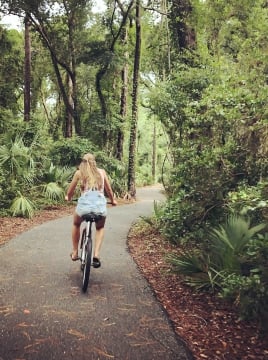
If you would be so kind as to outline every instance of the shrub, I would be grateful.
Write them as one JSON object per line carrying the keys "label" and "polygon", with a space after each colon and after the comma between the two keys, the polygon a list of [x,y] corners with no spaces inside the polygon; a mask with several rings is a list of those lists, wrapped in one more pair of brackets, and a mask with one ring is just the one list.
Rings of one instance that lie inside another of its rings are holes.
{"label": "shrub", "polygon": [[237,215],[231,214],[228,218],[225,224],[221,225],[212,229],[209,233],[208,244],[191,250],[182,252],[182,254],[169,256],[168,260],[172,265],[174,271],[185,276],[185,282],[199,289],[208,289],[217,290],[221,296],[233,301],[239,308],[241,316],[248,319],[253,318],[261,320],[265,315],[268,320],[268,265],[268,233],[262,233],[267,225],[263,223],[251,227],[251,219]]}
{"label": "shrub", "polygon": [[187,242],[187,237],[202,230],[202,226],[204,226],[204,224],[201,225],[201,220],[205,209],[201,205],[201,203],[193,202],[189,195],[183,190],[182,190],[174,196],[168,199],[164,206],[163,210],[159,216],[161,224],[161,232],[171,243],[175,244],[179,244]]}
{"label": "shrub", "polygon": [[258,320],[262,329],[267,329],[268,311],[268,270],[267,268],[261,273],[255,273],[255,269],[252,270],[250,276],[244,276],[236,274],[231,274],[222,281],[220,296],[226,299],[233,301],[236,306],[238,307],[240,315],[243,319],[250,320]]}
{"label": "shrub", "polygon": [[86,153],[90,152],[94,153],[94,147],[91,142],[86,139],[77,137],[74,137],[70,139],[64,139],[56,141],[51,147],[49,153],[50,159],[53,164],[60,166],[66,166],[73,167],[77,166],[80,162],[82,156]]}

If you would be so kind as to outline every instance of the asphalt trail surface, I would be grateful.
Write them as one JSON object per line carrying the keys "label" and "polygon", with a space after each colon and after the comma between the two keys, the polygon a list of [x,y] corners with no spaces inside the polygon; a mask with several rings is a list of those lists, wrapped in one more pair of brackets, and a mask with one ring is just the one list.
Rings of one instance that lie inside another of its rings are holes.
{"label": "asphalt trail surface", "polygon": [[85,294],[81,292],[81,284],[82,274],[78,262],[72,262],[69,255],[71,250],[71,216],[57,219],[38,226],[16,237],[0,248],[0,360],[24,360],[77,359],[100,360],[112,359],[121,360],[188,360],[192,358],[184,344],[175,334],[161,306],[155,298],[147,282],[142,276],[127,250],[126,239],[131,225],[142,215],[152,214],[154,200],[161,201],[163,197],[159,188],[149,187],[138,190],[138,201],[134,204],[109,208],[106,226],[106,233],[101,255],[102,266],[98,269],[92,268],[88,292]]}

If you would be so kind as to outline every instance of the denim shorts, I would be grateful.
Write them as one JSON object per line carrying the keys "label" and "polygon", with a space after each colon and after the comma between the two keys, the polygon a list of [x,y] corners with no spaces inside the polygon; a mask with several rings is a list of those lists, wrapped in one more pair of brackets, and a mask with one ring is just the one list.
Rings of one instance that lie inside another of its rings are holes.
{"label": "denim shorts", "polygon": [[98,215],[105,216],[107,215],[107,202],[105,197],[103,193],[99,191],[95,190],[89,190],[85,192],[79,197],[78,202],[76,208],[76,212],[80,217],[88,213],[93,213]]}

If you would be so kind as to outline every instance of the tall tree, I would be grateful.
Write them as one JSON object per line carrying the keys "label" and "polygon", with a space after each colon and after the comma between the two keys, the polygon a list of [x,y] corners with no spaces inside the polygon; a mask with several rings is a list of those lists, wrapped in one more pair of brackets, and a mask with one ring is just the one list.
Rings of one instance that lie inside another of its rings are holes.
{"label": "tall tree", "polygon": [[30,26],[29,15],[30,14],[26,13],[24,22],[25,28],[25,35],[24,40],[25,38],[24,45],[25,50],[24,71],[24,121],[29,121],[30,119],[31,103],[31,45],[30,30]]}
{"label": "tall tree", "polygon": [[140,70],[141,48],[141,24],[140,5],[140,1],[136,0],[135,9],[136,10],[135,17],[135,25],[136,31],[135,44],[134,67],[133,75],[132,98],[132,110],[131,123],[129,145],[129,153],[128,176],[128,191],[131,197],[136,198],[136,184],[135,180],[136,176],[136,142],[137,134],[138,112],[138,102],[139,84]]}
{"label": "tall tree", "polygon": [[186,49],[195,48],[196,44],[195,31],[191,23],[191,16],[193,8],[190,0],[170,0],[171,6],[169,16],[170,19],[169,24],[171,31],[171,36],[174,48],[176,50],[180,52]]}
{"label": "tall tree", "polygon": [[[119,110],[120,118],[120,126],[117,133],[116,156],[117,160],[122,160],[123,156],[124,132],[124,123],[126,122],[127,110],[128,88],[128,84],[129,78],[128,80],[129,68],[128,63],[129,59],[128,44],[128,37],[129,29],[126,23],[122,29],[120,39],[121,37],[121,46],[123,50],[123,57],[124,61],[123,63],[123,67],[121,71],[121,80],[122,84],[121,88],[120,105],[120,112]],[[119,0],[118,4],[123,15],[126,15],[129,11],[125,11],[123,6]],[[129,14],[130,20],[131,25],[131,14]],[[132,7],[133,2],[129,3]],[[127,8],[131,9],[130,7]]]}
{"label": "tall tree", "polygon": [[[130,13],[133,7],[134,0],[131,0],[125,9],[123,5],[120,0],[116,0],[113,9],[109,24],[110,28],[111,37],[112,39],[106,51],[106,55],[103,60],[102,65],[99,69],[96,75],[96,88],[101,106],[102,116],[106,123],[108,113],[107,100],[104,94],[102,85],[102,81],[106,74],[111,64],[114,59],[115,49],[117,44],[122,43],[126,45],[127,35],[127,28],[126,24],[130,15]],[[126,110],[127,78],[127,62],[124,62],[124,68],[121,74],[123,83],[122,87],[121,96],[121,107],[120,112],[121,120],[125,115]],[[115,152],[118,159],[122,156],[122,143],[123,135],[120,129],[117,138],[117,148]],[[116,9],[116,5],[118,5],[121,14],[121,18],[119,19],[115,17]],[[104,140],[104,144],[107,145],[108,140],[109,136],[107,131],[104,131],[103,135],[105,139]],[[127,55],[125,53],[125,60]],[[119,25],[116,25],[118,21]],[[116,27],[116,31],[114,30]]]}
{"label": "tall tree", "polygon": [[[6,30],[0,26],[0,47],[1,51],[0,64],[0,110],[6,111],[7,110],[16,115],[18,114],[20,105],[19,100],[23,95],[22,91],[23,87],[23,39],[20,33],[16,30]],[[1,112],[0,114],[0,127],[8,128],[8,125],[5,120],[5,116],[2,117]]]}
{"label": "tall tree", "polygon": [[[127,113],[127,109],[128,87],[128,51],[124,51],[124,63],[123,67],[121,71],[121,81],[122,81],[120,101],[120,109],[119,113],[120,117],[120,126],[117,133],[116,156],[117,160],[122,160],[123,156],[124,133],[124,124],[126,120]],[[128,29],[129,28],[125,27],[123,32],[122,33],[122,40],[123,46],[127,46],[128,36]]]}
{"label": "tall tree", "polygon": [[[81,133],[76,84],[76,60],[78,50],[76,33],[81,39],[81,32],[87,21],[87,13],[85,10],[91,2],[88,0],[81,0],[77,1],[69,0],[61,0],[56,3],[52,0],[43,1],[43,0],[32,2],[31,0],[25,1],[16,0],[8,1],[2,0],[3,5],[5,6],[8,12],[21,16],[27,15],[27,20],[31,23],[33,31],[37,31],[42,39],[43,43],[49,51],[61,94],[66,110],[66,124],[65,129],[70,129],[70,118],[73,119],[75,130],[77,134]],[[66,82],[63,77],[63,70],[70,79]],[[66,136],[71,136],[70,130],[64,132]],[[70,84],[72,87],[70,96]]]}

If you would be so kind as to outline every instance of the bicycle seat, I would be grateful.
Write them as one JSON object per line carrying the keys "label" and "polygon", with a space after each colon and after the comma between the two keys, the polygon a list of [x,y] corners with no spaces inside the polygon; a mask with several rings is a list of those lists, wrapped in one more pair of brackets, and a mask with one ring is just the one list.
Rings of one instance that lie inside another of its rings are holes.
{"label": "bicycle seat", "polygon": [[102,217],[101,215],[94,213],[88,213],[83,215],[82,214],[82,219],[85,221],[95,222],[101,219]]}

